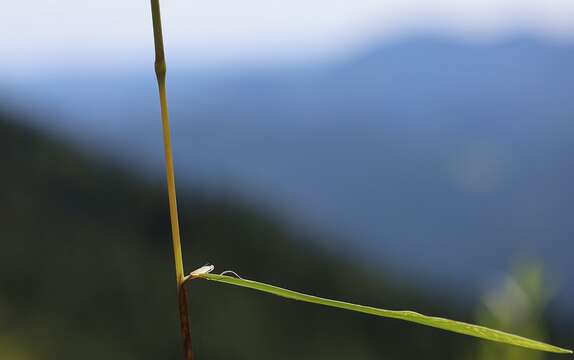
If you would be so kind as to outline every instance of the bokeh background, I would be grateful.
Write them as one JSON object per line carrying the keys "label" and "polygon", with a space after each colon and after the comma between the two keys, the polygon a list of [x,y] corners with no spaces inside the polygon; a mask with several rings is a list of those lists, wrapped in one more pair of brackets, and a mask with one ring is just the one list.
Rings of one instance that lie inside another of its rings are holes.
{"label": "bokeh background", "polygon": [[[175,160],[187,271],[211,261],[219,271],[234,270],[243,276],[318,295],[393,309],[407,309],[489,325],[572,348],[574,344],[574,288],[571,277],[574,228],[574,2],[567,0],[352,0],[248,0],[182,1],[162,1]],[[153,44],[149,3],[140,1],[23,1],[3,3],[0,15],[0,354],[1,359],[177,359],[181,358],[157,94],[153,65]],[[219,285],[196,282],[190,290],[194,346],[198,359],[404,359],[531,360],[559,358],[476,340],[410,324],[320,308]]]}

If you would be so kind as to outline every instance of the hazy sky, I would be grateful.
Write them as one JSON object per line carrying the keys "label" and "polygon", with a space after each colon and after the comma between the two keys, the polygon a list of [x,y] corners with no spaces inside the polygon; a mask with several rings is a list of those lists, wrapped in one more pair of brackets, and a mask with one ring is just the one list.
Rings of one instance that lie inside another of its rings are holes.
{"label": "hazy sky", "polygon": [[[261,59],[305,59],[324,56],[358,46],[380,38],[384,39],[414,31],[437,31],[455,35],[482,39],[506,35],[513,32],[528,32],[560,40],[574,40],[574,0],[292,0],[162,0],[162,6],[168,55],[172,60],[196,62],[208,61],[227,62]],[[135,0],[93,0],[89,1],[69,0],[20,0],[3,2],[0,12],[0,65],[5,68],[8,63],[31,68],[69,64],[88,66],[111,64],[128,64],[142,60],[148,61],[152,46],[149,1]]]}

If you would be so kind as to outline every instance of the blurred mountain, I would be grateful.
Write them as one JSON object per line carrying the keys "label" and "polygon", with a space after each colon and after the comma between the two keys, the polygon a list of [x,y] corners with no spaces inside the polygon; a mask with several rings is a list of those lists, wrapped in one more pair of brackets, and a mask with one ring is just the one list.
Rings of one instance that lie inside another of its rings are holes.
{"label": "blurred mountain", "polygon": [[[21,125],[27,121],[19,115],[2,111],[0,115],[0,158],[3,170],[0,180],[0,237],[3,241],[0,261],[0,358],[15,360],[34,359],[179,359],[179,347],[175,287],[164,184],[161,176],[136,174],[119,162],[104,161],[55,136],[33,127]],[[317,244],[317,234],[290,227],[233,197],[204,192],[184,186],[180,188],[181,227],[188,271],[210,259],[220,270],[232,269],[247,277],[311,293],[394,309],[410,309],[470,321],[475,303],[463,302],[456,292],[437,287],[431,292],[389,270],[376,272],[349,254],[338,253]],[[365,359],[382,358],[419,359],[423,352],[425,359],[459,359],[477,340],[399,321],[375,318],[294,302],[241,289],[197,281],[191,285],[192,318],[195,352],[200,359],[296,359]],[[545,313],[551,324],[549,340],[561,344],[572,344],[572,327],[564,315]],[[388,262],[381,257],[378,268],[384,269]]]}
{"label": "blurred mountain", "polygon": [[[179,359],[179,347],[175,287],[166,202],[162,177],[131,174],[118,164],[107,162],[80,151],[74,146],[35,128],[22,126],[22,117],[2,111],[0,115],[0,157],[3,170],[0,179],[0,275],[0,358],[13,360],[34,359]],[[312,293],[392,308],[409,308],[467,320],[472,313],[470,304],[463,305],[447,291],[430,295],[418,291],[413,284],[390,273],[375,274],[362,264],[320,246],[300,230],[287,227],[233,198],[200,193],[188,187],[179,187],[185,255],[188,271],[210,259],[220,270],[232,268],[244,276]],[[197,281],[191,285],[192,320],[195,349],[199,359],[313,359],[327,357],[331,359],[368,359],[384,357],[415,359],[423,352],[426,358],[452,359],[474,340],[418,326],[326,309],[235,288]],[[558,335],[554,340],[565,341],[564,336]]]}
{"label": "blurred mountain", "polygon": [[[333,247],[375,264],[381,257],[388,258],[393,267],[422,282],[450,281],[452,286],[477,294],[489,278],[506,268],[513,254],[528,251],[543,260],[561,284],[558,298],[572,310],[574,290],[566,281],[573,250],[574,226],[570,216],[574,211],[574,163],[571,154],[574,149],[574,101],[574,45],[551,43],[525,36],[494,43],[467,43],[430,37],[415,37],[377,46],[329,64],[290,68],[197,70],[175,68],[168,70],[178,178],[189,184],[227,190],[259,204],[276,209],[285,221],[321,229],[346,241],[327,240]],[[32,94],[24,103],[39,103],[38,112],[56,108],[64,115],[57,121],[38,116],[34,118],[53,132],[66,134],[94,150],[159,174],[163,169],[160,147],[158,111],[152,68],[125,74],[51,74],[14,87],[16,92]]]}

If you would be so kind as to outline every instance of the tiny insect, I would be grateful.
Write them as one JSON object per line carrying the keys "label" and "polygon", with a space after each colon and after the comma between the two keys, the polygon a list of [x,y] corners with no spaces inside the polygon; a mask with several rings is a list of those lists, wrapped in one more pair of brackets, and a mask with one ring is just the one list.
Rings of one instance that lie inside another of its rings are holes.
{"label": "tiny insect", "polygon": [[215,267],[214,266],[214,265],[209,264],[205,264],[205,265],[193,271],[189,274],[190,277],[194,277],[209,273],[213,271]]}

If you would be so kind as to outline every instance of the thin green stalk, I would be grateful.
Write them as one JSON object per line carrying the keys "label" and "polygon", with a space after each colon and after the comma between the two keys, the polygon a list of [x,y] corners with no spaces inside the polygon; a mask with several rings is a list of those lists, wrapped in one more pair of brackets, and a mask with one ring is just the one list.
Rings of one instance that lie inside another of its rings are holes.
{"label": "thin green stalk", "polygon": [[166,65],[164,51],[162,29],[160,11],[159,0],[151,0],[152,15],[155,51],[155,71],[158,83],[161,111],[167,180],[171,229],[175,266],[179,306],[180,328],[184,349],[184,355],[186,360],[193,360],[188,306],[186,288],[183,286],[184,282],[184,272],[178,216],[172,149],[170,136],[169,117],[166,89]]}
{"label": "thin green stalk", "polygon": [[205,267],[190,274],[187,279],[203,278],[204,279],[252,289],[290,299],[358,312],[378,316],[403,320],[441,329],[484,339],[537,350],[571,355],[572,351],[531,339],[481,326],[443,318],[425,315],[411,311],[389,310],[323,298],[294,291],[259,282],[245,279],[208,273],[214,267]]}

